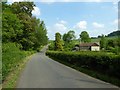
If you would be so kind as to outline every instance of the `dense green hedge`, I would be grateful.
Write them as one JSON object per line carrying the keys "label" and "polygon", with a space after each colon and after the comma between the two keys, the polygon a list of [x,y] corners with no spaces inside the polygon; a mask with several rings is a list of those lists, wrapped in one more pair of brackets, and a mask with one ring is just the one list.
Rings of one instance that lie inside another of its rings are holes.
{"label": "dense green hedge", "polygon": [[22,51],[18,48],[20,47],[18,46],[14,43],[5,43],[7,44],[3,44],[2,47],[2,80],[4,81],[7,76],[10,72],[14,70],[18,67],[19,63],[23,62],[23,59],[27,56],[31,54],[31,52],[26,51]]}
{"label": "dense green hedge", "polygon": [[120,78],[120,65],[119,67],[120,63],[120,55],[118,55],[102,52],[63,52],[51,51],[47,51],[46,54],[47,55],[52,58],[60,60],[65,60],[63,61],[80,67],[81,67],[97,71],[101,73],[106,74],[110,76],[114,76],[115,77]]}

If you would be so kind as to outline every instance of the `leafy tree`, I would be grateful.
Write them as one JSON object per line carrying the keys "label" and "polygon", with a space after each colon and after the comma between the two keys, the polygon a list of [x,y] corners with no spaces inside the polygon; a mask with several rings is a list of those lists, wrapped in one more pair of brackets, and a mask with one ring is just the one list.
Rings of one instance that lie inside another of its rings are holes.
{"label": "leafy tree", "polygon": [[106,49],[106,40],[104,35],[101,36],[100,45],[101,49]]}
{"label": "leafy tree", "polygon": [[118,36],[117,38],[111,39],[109,39],[107,40],[106,49],[111,51],[112,52],[117,54],[120,53],[120,38]]}
{"label": "leafy tree", "polygon": [[49,47],[49,50],[55,50],[55,41],[52,41],[49,45],[48,49]]}
{"label": "leafy tree", "polygon": [[63,40],[67,43],[71,42],[74,38],[75,40],[75,32],[71,30],[72,31],[69,31],[66,35],[66,32],[63,36]]}
{"label": "leafy tree", "polygon": [[67,35],[66,32],[63,36],[63,40],[67,42]]}
{"label": "leafy tree", "polygon": [[116,31],[114,31],[106,36],[110,37],[115,36],[120,36],[120,30]]}
{"label": "leafy tree", "polygon": [[14,13],[20,15],[18,14],[25,13],[31,17],[32,15],[32,10],[35,8],[32,8],[36,5],[32,2],[14,2],[11,6],[11,8],[13,12]]}
{"label": "leafy tree", "polygon": [[114,44],[114,40],[112,39],[108,40],[107,41],[107,46],[114,47],[115,45]]}
{"label": "leafy tree", "polygon": [[20,43],[18,42],[20,38],[23,33],[22,27],[23,29],[23,24],[21,24],[19,18],[16,18],[18,17],[14,14],[10,12],[5,12],[7,11],[3,12],[2,19],[2,26],[3,24],[2,29],[2,36],[3,40],[2,38],[3,42],[17,42]]}
{"label": "leafy tree", "polygon": [[48,41],[47,32],[46,28],[45,27],[44,21],[40,21],[39,19],[37,20],[38,22],[37,21],[38,25],[36,26],[35,37],[37,38],[34,45],[35,47],[35,48],[42,45],[46,45]]}
{"label": "leafy tree", "polygon": [[20,44],[21,46],[22,44],[22,49],[25,50],[34,50],[32,49],[36,50],[42,45],[48,44],[47,43],[48,40],[47,35],[47,31],[45,27],[44,21],[39,21],[41,20],[36,19],[36,17],[32,17],[32,11],[34,6],[35,6],[33,2],[16,2],[11,5],[7,5],[5,2],[3,5],[4,9],[3,10],[3,18],[2,23],[3,21],[3,42],[15,42]]}
{"label": "leafy tree", "polygon": [[1,6],[2,8],[1,7],[2,11],[7,10],[5,9],[10,9],[9,4],[8,6],[7,1],[3,1],[5,2],[1,2],[0,5],[3,5]]}
{"label": "leafy tree", "polygon": [[61,38],[61,34],[60,33],[56,33],[55,36],[55,50],[62,51],[63,49]]}
{"label": "leafy tree", "polygon": [[[5,1],[5,3],[2,3],[2,14],[2,18],[0,14],[0,19],[2,19],[2,41],[3,45],[2,49],[3,53],[2,54],[3,58],[2,60],[4,64],[3,65],[3,71],[2,71],[4,75],[2,79],[2,81],[5,80],[6,76],[12,71],[16,69],[16,65],[17,67],[20,62],[21,62],[21,58],[27,57],[25,56],[31,53],[25,52],[23,51],[34,50],[39,51],[40,47],[43,45],[47,44],[48,39],[47,36],[47,31],[45,27],[44,21],[41,21],[35,17],[33,17],[31,12],[32,12],[34,5],[34,3],[32,2],[16,2],[11,5],[12,4],[8,5]],[[1,36],[0,34],[0,38],[1,40]],[[1,2],[0,5],[1,7]],[[23,50],[20,50],[21,49]]]}
{"label": "leafy tree", "polygon": [[14,2],[10,7],[12,12],[14,13],[12,14],[18,15],[16,16],[20,19],[20,23],[24,24],[23,25],[23,29],[22,27],[23,33],[21,36],[19,41],[22,45],[24,50],[29,50],[34,48],[33,45],[34,45],[35,33],[34,35],[35,29],[35,21],[32,16],[32,11],[34,8],[33,7],[35,6],[33,2]]}
{"label": "leafy tree", "polygon": [[66,51],[70,51],[73,47],[75,43],[73,43],[73,41],[76,37],[75,36],[75,32],[71,30],[69,31],[63,35],[64,47],[65,52]]}
{"label": "leafy tree", "polygon": [[120,48],[120,35],[117,39],[117,44]]}
{"label": "leafy tree", "polygon": [[85,42],[90,42],[90,38],[88,33],[86,31],[82,31],[80,35],[81,41],[82,42],[87,43]]}
{"label": "leafy tree", "polygon": [[[1,24],[2,18],[2,13],[0,13],[0,53],[1,51],[1,47],[2,35],[2,29],[1,31],[2,27],[2,22]],[[2,1],[0,4],[0,7],[2,7]],[[0,12],[2,12],[2,8],[0,8]]]}

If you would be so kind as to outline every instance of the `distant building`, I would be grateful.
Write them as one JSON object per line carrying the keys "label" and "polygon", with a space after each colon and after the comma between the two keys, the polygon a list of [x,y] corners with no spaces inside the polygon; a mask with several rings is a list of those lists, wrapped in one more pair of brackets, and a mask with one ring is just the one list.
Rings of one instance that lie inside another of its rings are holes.
{"label": "distant building", "polygon": [[73,49],[71,50],[74,51],[79,51],[80,49],[79,45],[75,45]]}
{"label": "distant building", "polygon": [[100,51],[100,45],[97,43],[81,43],[79,46],[80,50],[87,51],[85,50],[96,51]]}

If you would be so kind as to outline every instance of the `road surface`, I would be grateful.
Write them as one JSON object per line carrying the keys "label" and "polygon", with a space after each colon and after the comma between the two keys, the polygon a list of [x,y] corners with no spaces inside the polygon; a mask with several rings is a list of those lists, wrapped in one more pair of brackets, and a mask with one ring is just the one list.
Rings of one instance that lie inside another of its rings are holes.
{"label": "road surface", "polygon": [[116,86],[110,84],[91,77],[87,75],[73,69],[57,62],[53,60],[46,56],[45,57],[45,52],[47,47],[46,47],[39,53],[35,54],[27,64],[18,81],[17,88],[116,88]]}

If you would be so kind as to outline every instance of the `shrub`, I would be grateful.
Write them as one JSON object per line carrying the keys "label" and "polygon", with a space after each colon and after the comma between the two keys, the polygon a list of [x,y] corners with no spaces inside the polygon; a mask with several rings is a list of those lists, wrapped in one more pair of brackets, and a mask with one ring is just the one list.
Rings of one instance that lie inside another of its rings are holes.
{"label": "shrub", "polygon": [[119,78],[120,78],[120,66],[119,68],[120,62],[120,57],[119,55],[111,54],[103,52],[90,52],[86,51],[85,53],[85,51],[81,52],[63,52],[51,51],[47,51],[46,54],[47,55],[52,58],[64,61],[77,66],[86,68],[97,71],[104,74],[111,76],[113,76]]}
{"label": "shrub", "polygon": [[18,48],[20,47],[17,47],[15,43],[4,43],[2,46],[2,80],[4,81],[6,77],[10,72],[14,70],[18,67],[19,63],[23,61],[23,57],[24,59],[27,55],[32,54],[30,52],[26,51],[22,51]]}
{"label": "shrub", "polygon": [[55,50],[55,43],[53,42],[51,42],[48,48],[50,49],[48,50]]}

